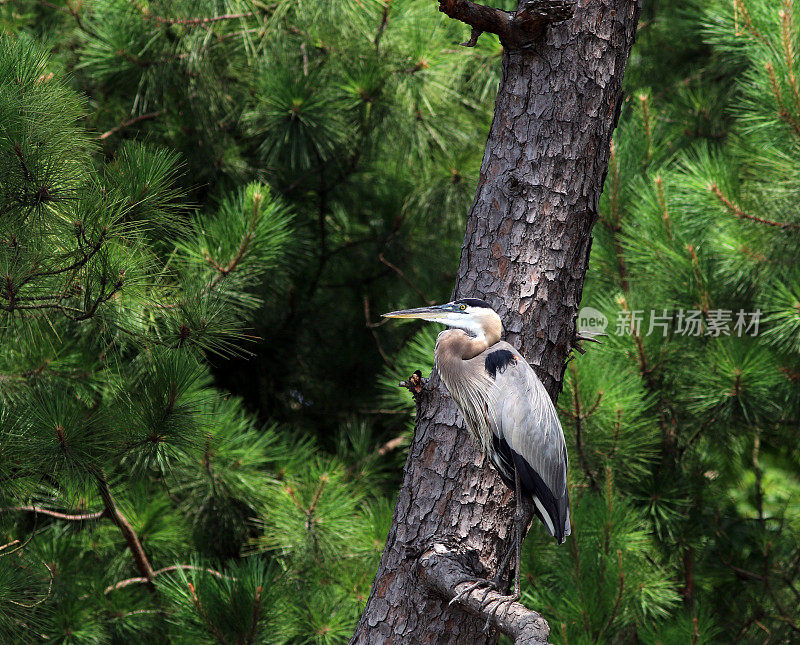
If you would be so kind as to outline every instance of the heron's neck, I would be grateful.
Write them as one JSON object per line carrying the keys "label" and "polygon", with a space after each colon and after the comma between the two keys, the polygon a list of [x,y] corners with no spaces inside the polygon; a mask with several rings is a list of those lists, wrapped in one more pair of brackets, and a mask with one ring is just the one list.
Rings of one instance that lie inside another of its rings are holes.
{"label": "heron's neck", "polygon": [[441,333],[435,351],[435,357],[442,362],[450,362],[454,360],[468,360],[478,355],[499,341],[501,336],[502,328],[498,321],[497,325],[484,325],[482,331],[476,336],[471,336],[461,329],[451,329]]}
{"label": "heron's neck", "polygon": [[469,429],[478,440],[484,451],[489,450],[492,435],[485,411],[493,392],[494,383],[482,365],[476,365],[468,361],[496,343],[500,337],[501,326],[497,331],[484,332],[476,336],[471,336],[461,329],[448,329],[439,334],[434,352],[435,364],[443,382],[461,412]]}
{"label": "heron's neck", "polygon": [[497,337],[491,336],[487,336],[485,333],[475,337],[471,337],[464,333],[464,339],[459,348],[462,360],[468,360],[476,356],[487,349],[499,340],[499,334]]}
{"label": "heron's neck", "polygon": [[502,332],[502,324],[498,316],[492,312],[492,315],[485,318],[481,327],[481,332],[473,337],[469,337],[463,350],[462,359],[467,360],[476,356],[496,343],[500,340]]}

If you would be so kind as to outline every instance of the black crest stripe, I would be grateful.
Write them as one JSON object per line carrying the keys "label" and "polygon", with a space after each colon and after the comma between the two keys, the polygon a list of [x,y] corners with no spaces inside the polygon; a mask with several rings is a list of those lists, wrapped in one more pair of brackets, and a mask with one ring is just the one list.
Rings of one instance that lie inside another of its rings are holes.
{"label": "black crest stripe", "polygon": [[479,299],[473,298],[465,298],[454,301],[459,304],[465,304],[471,307],[486,308],[492,309],[490,304],[485,301]]}

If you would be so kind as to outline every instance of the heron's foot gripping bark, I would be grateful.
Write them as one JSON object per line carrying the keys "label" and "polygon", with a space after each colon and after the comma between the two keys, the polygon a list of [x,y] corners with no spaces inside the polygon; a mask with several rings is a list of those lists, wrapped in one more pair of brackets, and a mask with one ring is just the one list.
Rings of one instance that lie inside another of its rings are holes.
{"label": "heron's foot gripping bark", "polygon": [[480,587],[485,587],[484,595],[481,602],[482,606],[486,597],[490,591],[499,591],[497,580],[481,579],[474,579],[472,583],[460,592],[458,593],[449,601],[448,606],[451,606],[455,603],[467,597],[472,592]]}

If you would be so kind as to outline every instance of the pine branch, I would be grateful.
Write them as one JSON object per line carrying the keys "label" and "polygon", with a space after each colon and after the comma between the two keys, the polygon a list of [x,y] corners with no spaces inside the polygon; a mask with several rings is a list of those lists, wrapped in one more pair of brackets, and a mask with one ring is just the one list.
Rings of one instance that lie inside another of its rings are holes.
{"label": "pine branch", "polygon": [[780,24],[781,40],[785,63],[787,68],[789,84],[792,90],[795,101],[795,108],[800,108],[800,87],[794,69],[795,53],[793,43],[797,42],[797,34],[794,26],[793,17],[793,8],[789,0],[784,0],[783,7],[778,13],[780,20]]}
{"label": "pine branch", "polygon": [[621,231],[620,184],[620,165],[617,153],[617,148],[615,143],[612,138],[610,149],[610,155],[609,166],[612,176],[612,183],[610,195],[611,203],[612,221],[609,225],[605,220],[601,220],[609,231],[613,239],[618,263],[618,268],[622,290],[626,293],[629,291],[629,287],[627,277],[627,269],[620,235]]}
{"label": "pine branch", "polygon": [[204,293],[209,293],[215,289],[221,281],[235,271],[247,255],[251,244],[254,239],[259,218],[260,207],[263,196],[259,193],[253,197],[253,208],[247,232],[243,235],[235,255],[225,266],[221,265],[213,258],[208,253],[205,257],[206,262],[216,270],[218,274],[208,286]]}
{"label": "pine branch", "polygon": [[60,11],[72,17],[75,21],[79,29],[88,35],[93,37],[101,41],[103,40],[97,32],[86,26],[81,17],[79,9],[74,7],[69,0],[66,1],[66,7],[63,7],[45,0],[40,0],[41,5]]}
{"label": "pine branch", "polygon": [[[66,267],[42,271],[35,271],[30,273],[17,284],[13,284],[10,277],[6,275],[6,295],[10,300],[17,299],[16,295],[21,287],[36,279],[54,276],[80,269],[88,263],[101,248],[107,234],[107,228],[103,227],[96,242],[88,243],[83,226],[78,222],[75,226],[75,234],[77,241],[77,250],[83,256]],[[87,250],[84,246],[91,247]]]}
{"label": "pine branch", "polygon": [[715,196],[727,209],[731,214],[740,219],[744,219],[764,224],[781,228],[800,228],[800,224],[796,223],[783,223],[770,220],[747,213],[725,196],[717,184],[712,181],[709,185],[709,189]]}
{"label": "pine branch", "polygon": [[380,40],[388,24],[389,18],[389,13],[391,4],[391,0],[384,0],[384,5],[381,22],[373,41],[377,53],[380,53]]}
{"label": "pine branch", "polygon": [[733,0],[735,31],[736,36],[743,34],[744,32],[739,30],[739,15],[741,14],[744,18],[744,22],[747,28],[750,32],[752,36],[758,39],[765,45],[771,48],[769,41],[757,30],[753,24],[752,19],[744,4],[744,0]]}
{"label": "pine branch", "polygon": [[399,268],[390,262],[384,257],[383,253],[379,253],[378,258],[382,263],[391,269],[411,287],[420,297],[425,302],[432,305],[435,301],[428,299],[417,285]]}
{"label": "pine branch", "polygon": [[227,641],[224,636],[216,626],[207,614],[200,601],[196,593],[194,585],[188,582],[188,586],[191,596],[199,614],[203,617],[209,629],[222,645],[227,645]]}
{"label": "pine branch", "polygon": [[[146,20],[152,20],[167,25],[204,25],[222,21],[232,20],[253,17],[257,14],[253,12],[246,12],[237,14],[224,14],[216,16],[203,18],[189,18],[185,19],[169,18],[158,16],[143,15]],[[272,6],[277,9],[277,4]]]}
{"label": "pine branch", "polygon": [[364,294],[363,302],[365,321],[365,326],[369,329],[374,340],[378,351],[382,359],[387,366],[391,367],[393,363],[389,356],[385,353],[375,328],[384,324],[389,319],[385,319],[378,323],[372,323],[368,296]]}
{"label": "pine branch", "polygon": [[19,540],[15,540],[0,547],[0,551],[4,550],[12,546],[16,546],[13,550],[2,554],[2,557],[6,557],[24,549],[32,540],[36,534],[38,522],[38,515],[34,515],[34,528],[22,544]]}
{"label": "pine branch", "polygon": [[42,563],[48,571],[49,575],[49,582],[47,591],[44,597],[33,603],[29,604],[23,603],[7,598],[5,600],[17,606],[25,608],[33,608],[45,602],[50,597],[54,580],[54,572],[52,567],[42,560]]}
{"label": "pine branch", "polygon": [[408,437],[406,434],[402,434],[384,443],[377,451],[377,456],[384,456],[389,453],[399,448],[408,442]]}
{"label": "pine branch", "polygon": [[800,136],[800,124],[787,108],[784,104],[782,92],[775,73],[774,68],[771,62],[767,62],[765,66],[773,94],[778,105],[778,115],[780,119],[789,124],[798,136]]}
{"label": "pine branch", "polygon": [[622,557],[621,550],[617,550],[619,571],[619,576],[618,591],[613,609],[600,632],[598,641],[604,635],[612,625],[619,611],[625,585],[625,579],[624,570],[622,564]]}
{"label": "pine branch", "polygon": [[[191,565],[179,564],[177,565],[171,565],[157,570],[153,572],[153,578],[165,573],[180,570],[186,570],[203,571],[222,579],[229,579],[235,581],[237,579],[210,568]],[[117,582],[105,588],[104,595],[131,585],[151,582],[147,577],[132,577]]]}
{"label": "pine branch", "polygon": [[260,612],[262,601],[262,595],[263,587],[258,585],[253,604],[253,610],[251,620],[251,626],[244,641],[245,645],[251,645],[254,643],[257,632],[258,618]]}
{"label": "pine branch", "polygon": [[572,377],[573,395],[574,413],[570,414],[574,419],[575,423],[576,443],[576,448],[582,468],[590,483],[590,487],[594,490],[598,490],[598,485],[584,453],[582,437],[582,422],[588,416],[598,407],[603,393],[599,393],[597,401],[591,411],[586,413],[582,412],[578,389],[578,382],[577,371],[573,363],[570,363],[570,369]]}

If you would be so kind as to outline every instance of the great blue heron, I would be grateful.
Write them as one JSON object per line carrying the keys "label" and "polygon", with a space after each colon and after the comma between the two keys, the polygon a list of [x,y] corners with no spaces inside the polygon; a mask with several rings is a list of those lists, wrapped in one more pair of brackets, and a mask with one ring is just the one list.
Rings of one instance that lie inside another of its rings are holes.
{"label": "great blue heron", "polygon": [[[520,558],[521,544],[532,510],[560,545],[571,532],[567,483],[568,459],[564,436],[555,408],[545,388],[529,364],[511,344],[500,340],[503,328],[499,315],[484,300],[465,298],[450,303],[387,313],[384,317],[421,319],[441,323],[451,327],[438,335],[434,351],[436,369],[463,416],[467,426],[506,484],[515,491],[516,503],[514,540],[492,585],[496,587],[512,553],[516,555],[513,600],[520,598]],[[481,583],[477,583],[456,596],[455,600]]]}

